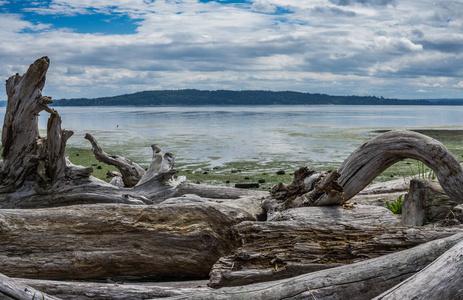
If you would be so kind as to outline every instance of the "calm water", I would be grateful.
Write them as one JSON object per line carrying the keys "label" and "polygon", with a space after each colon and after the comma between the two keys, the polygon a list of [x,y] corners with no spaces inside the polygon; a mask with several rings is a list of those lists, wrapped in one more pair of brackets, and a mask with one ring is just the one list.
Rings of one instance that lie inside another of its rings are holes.
{"label": "calm water", "polygon": [[[63,128],[72,130],[76,133],[68,142],[69,146],[90,149],[90,143],[83,138],[86,132],[92,133],[108,153],[124,155],[142,164],[148,163],[151,157],[150,145],[157,142],[164,151],[174,152],[179,163],[195,165],[206,162],[211,167],[234,161],[259,161],[263,164],[276,160],[283,161],[305,162],[308,166],[315,166],[329,162],[339,164],[357,147],[376,134],[376,129],[444,128],[461,129],[463,124],[463,106],[335,106],[323,105],[321,106],[274,106],[156,107],[56,107],[63,120]],[[46,129],[47,113],[42,111],[39,123],[40,129]],[[2,121],[5,108],[1,109],[0,117]]]}

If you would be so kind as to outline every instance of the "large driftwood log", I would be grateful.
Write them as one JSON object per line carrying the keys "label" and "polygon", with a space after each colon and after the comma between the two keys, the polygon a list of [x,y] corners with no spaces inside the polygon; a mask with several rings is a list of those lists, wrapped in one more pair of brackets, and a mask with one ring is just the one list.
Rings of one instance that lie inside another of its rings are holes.
{"label": "large driftwood log", "polygon": [[287,279],[270,282],[252,284],[236,287],[227,287],[206,292],[201,292],[186,296],[173,297],[168,299],[200,299],[204,300],[213,299],[243,300],[252,299],[266,299],[270,300],[287,299],[309,299],[342,300],[349,299],[368,300],[393,287],[412,275],[420,271],[452,247],[463,240],[463,234],[460,233],[452,236],[420,245],[413,248],[352,264],[310,273]]}
{"label": "large driftwood log", "polygon": [[410,248],[423,243],[451,235],[463,231],[463,228],[435,228],[431,227],[415,228],[400,226],[398,221],[387,208],[359,205],[352,209],[346,209],[338,206],[328,207],[306,207],[287,210],[279,213],[272,221],[262,222],[243,221],[233,228],[241,246],[231,255],[223,257],[212,267],[210,286],[214,287],[243,285],[251,283],[281,279],[319,270],[334,267],[372,258]]}
{"label": "large driftwood log", "polygon": [[172,277],[180,278],[185,277],[203,278],[207,277],[212,266],[219,257],[229,254],[236,246],[231,227],[242,220],[255,220],[253,216],[241,209],[211,201],[199,201],[198,197],[191,201],[184,197],[175,202],[171,200],[170,204],[143,206],[109,204],[72,206],[46,209],[0,210],[0,269],[6,276],[15,277],[50,279],[82,279],[116,277],[151,277],[155,278]]}

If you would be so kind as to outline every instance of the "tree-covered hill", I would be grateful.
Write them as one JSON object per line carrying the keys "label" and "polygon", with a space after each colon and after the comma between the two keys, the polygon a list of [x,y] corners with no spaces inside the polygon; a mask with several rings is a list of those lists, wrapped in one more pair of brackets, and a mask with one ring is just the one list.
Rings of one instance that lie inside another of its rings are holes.
{"label": "tree-covered hill", "polygon": [[433,103],[423,100],[402,100],[371,96],[332,96],[324,94],[317,94],[286,91],[277,92],[267,91],[258,91],[250,90],[242,91],[220,90],[214,91],[190,89],[182,90],[170,90],[146,91],[123,95],[90,99],[86,98],[70,99],[63,99],[54,101],[53,105],[58,106],[76,106],[109,105],[121,106],[124,105],[149,106],[202,105],[305,105],[309,104],[314,105],[320,104],[349,105],[428,105]]}

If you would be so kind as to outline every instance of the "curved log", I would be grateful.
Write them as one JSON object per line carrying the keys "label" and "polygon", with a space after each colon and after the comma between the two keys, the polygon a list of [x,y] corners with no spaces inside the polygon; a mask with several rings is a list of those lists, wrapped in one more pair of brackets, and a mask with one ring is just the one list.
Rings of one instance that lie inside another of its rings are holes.
{"label": "curved log", "polygon": [[370,140],[355,150],[341,165],[336,171],[322,172],[318,173],[303,167],[296,171],[293,182],[287,185],[280,183],[272,188],[269,199],[265,201],[264,206],[270,217],[277,211],[302,206],[318,206],[338,204],[344,203],[359,193],[381,173],[392,165],[407,158],[421,161],[434,171],[441,186],[450,199],[463,203],[463,169],[453,154],[440,142],[422,134],[411,131],[399,130],[384,133]]}
{"label": "curved log", "polygon": [[355,150],[342,164],[337,171],[341,176],[336,180],[343,187],[343,193],[335,195],[326,195],[320,202],[324,204],[338,203],[346,201],[353,197],[363,189],[381,173],[392,165],[400,161],[408,158],[418,160],[422,162],[434,171],[440,184],[446,193],[451,199],[463,203],[463,170],[455,156],[440,142],[425,135],[411,131],[400,130],[387,132],[376,137],[367,142]]}

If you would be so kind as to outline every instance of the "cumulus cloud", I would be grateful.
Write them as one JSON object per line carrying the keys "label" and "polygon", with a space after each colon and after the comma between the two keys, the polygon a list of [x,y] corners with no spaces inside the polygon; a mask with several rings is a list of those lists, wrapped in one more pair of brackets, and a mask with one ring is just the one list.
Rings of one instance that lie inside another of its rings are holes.
{"label": "cumulus cloud", "polygon": [[[48,94],[56,93],[55,97],[89,97],[159,88],[246,89],[291,90],[340,94],[354,94],[358,92],[401,98],[412,98],[417,89],[427,90],[430,97],[458,97],[455,91],[461,84],[463,59],[462,2],[435,3],[430,0],[417,1],[373,0],[258,0],[234,4],[227,1],[200,2],[196,0],[171,1],[163,0],[152,1],[134,0],[115,1],[101,0],[51,0],[23,6],[21,13],[8,11],[8,3],[0,0],[0,27],[0,62],[3,67],[0,74],[7,76],[24,71],[31,62],[42,55],[48,55],[52,62],[47,83]],[[124,15],[130,19],[135,29],[132,34],[98,33],[73,30],[74,25],[53,23],[58,17],[62,20],[98,14],[107,16]],[[429,86],[419,85],[426,81]]]}
{"label": "cumulus cloud", "polygon": [[265,0],[257,0],[253,1],[251,8],[256,11],[266,13],[272,13],[276,12],[277,8],[276,6]]}

